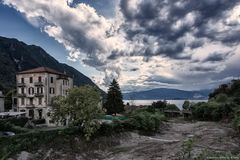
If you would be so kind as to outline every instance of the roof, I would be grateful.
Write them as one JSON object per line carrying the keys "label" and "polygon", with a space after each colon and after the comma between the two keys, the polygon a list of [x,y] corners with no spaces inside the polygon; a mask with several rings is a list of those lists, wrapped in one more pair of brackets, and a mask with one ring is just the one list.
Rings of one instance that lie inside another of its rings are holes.
{"label": "roof", "polygon": [[20,72],[16,73],[19,74],[24,74],[39,73],[50,73],[54,74],[68,76],[66,74],[62,73],[50,68],[46,67],[39,67],[37,68],[32,69],[28,70],[27,70]]}

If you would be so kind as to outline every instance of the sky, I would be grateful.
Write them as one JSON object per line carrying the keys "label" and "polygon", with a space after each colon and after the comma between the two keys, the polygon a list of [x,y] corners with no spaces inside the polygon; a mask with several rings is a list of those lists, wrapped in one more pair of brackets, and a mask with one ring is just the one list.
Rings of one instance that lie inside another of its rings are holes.
{"label": "sky", "polygon": [[193,0],[26,0],[0,0],[0,36],[16,38],[28,44],[32,44],[39,45],[59,61],[71,65],[90,78],[105,91],[113,78],[117,79],[123,92],[136,91],[158,88],[172,88],[188,90],[210,89],[214,88],[220,84],[228,82],[232,79],[240,77],[240,44],[240,0],[203,0],[199,1]]}

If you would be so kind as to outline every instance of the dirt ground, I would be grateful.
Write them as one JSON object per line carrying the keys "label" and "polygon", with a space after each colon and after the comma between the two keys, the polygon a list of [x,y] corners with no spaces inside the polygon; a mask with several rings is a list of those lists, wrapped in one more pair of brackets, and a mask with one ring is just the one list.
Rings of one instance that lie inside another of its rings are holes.
{"label": "dirt ground", "polygon": [[[66,159],[70,160],[72,159],[83,160],[88,159],[115,160],[170,160],[179,159],[183,151],[183,147],[184,141],[191,139],[193,140],[191,150],[191,155],[197,155],[201,153],[205,150],[212,152],[227,152],[235,154],[235,155],[240,153],[240,140],[232,128],[227,124],[221,124],[213,122],[190,122],[176,119],[168,122],[165,122],[159,132],[153,136],[144,136],[137,133],[130,132],[119,135],[115,138],[117,142],[111,147],[101,147],[105,149],[94,150],[86,152],[85,153],[77,149],[73,152],[63,148],[59,150],[54,149],[40,150],[36,153],[21,152],[20,154],[13,159],[25,160],[32,159]],[[101,141],[98,141],[97,144],[101,143]]]}

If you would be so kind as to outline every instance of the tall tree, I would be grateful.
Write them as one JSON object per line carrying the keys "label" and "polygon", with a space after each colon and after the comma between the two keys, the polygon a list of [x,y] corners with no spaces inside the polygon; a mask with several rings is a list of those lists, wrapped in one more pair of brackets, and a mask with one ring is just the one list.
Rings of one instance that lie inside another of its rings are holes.
{"label": "tall tree", "polygon": [[104,106],[106,108],[107,112],[107,114],[113,114],[120,113],[124,111],[124,106],[122,98],[122,94],[118,83],[114,78],[110,86],[109,87],[107,95],[107,100]]}

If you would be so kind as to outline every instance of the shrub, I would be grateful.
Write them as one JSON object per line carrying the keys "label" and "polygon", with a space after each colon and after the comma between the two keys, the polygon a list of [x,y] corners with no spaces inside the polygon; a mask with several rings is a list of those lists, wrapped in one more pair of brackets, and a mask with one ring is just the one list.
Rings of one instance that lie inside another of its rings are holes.
{"label": "shrub", "polygon": [[165,110],[169,110],[180,111],[180,109],[174,104],[167,104],[167,107],[166,105]]}
{"label": "shrub", "polygon": [[238,132],[240,133],[240,116],[236,116],[233,121],[233,125],[234,127],[237,131]]}
{"label": "shrub", "polygon": [[139,112],[134,114],[130,117],[129,122],[128,122],[130,126],[133,126],[131,127],[139,130],[152,132],[155,131],[157,131],[159,129],[160,123],[165,118],[164,115],[158,112],[152,113],[145,111],[141,112]]}
{"label": "shrub", "polygon": [[222,94],[218,94],[216,97],[216,102],[223,103],[227,102],[228,100],[228,96],[226,94],[220,93]]}
{"label": "shrub", "polygon": [[31,121],[35,124],[45,124],[45,119],[40,119],[36,120]]}
{"label": "shrub", "polygon": [[182,108],[186,110],[190,109],[190,102],[187,100],[185,100],[182,106]]}
{"label": "shrub", "polygon": [[6,123],[10,123],[16,126],[25,127],[23,126],[27,123],[28,119],[29,118],[23,117],[21,118],[12,118],[0,120],[0,122]]}
{"label": "shrub", "polygon": [[11,122],[1,121],[0,122],[0,131],[10,131],[16,133],[23,133],[28,131],[28,129],[22,128],[18,126],[14,126],[16,125],[9,123]]}
{"label": "shrub", "polygon": [[153,108],[162,110],[167,106],[167,102],[165,101],[156,101],[158,102],[153,102],[152,104]]}

